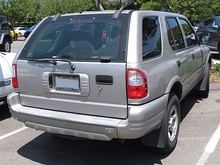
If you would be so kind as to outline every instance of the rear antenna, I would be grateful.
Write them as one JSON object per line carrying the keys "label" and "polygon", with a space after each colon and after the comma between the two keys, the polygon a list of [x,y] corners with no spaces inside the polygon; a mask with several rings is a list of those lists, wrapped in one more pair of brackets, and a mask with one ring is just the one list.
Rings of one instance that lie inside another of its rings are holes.
{"label": "rear antenna", "polygon": [[61,15],[62,14],[57,14],[52,18],[51,22],[56,22],[56,21]]}
{"label": "rear antenna", "polygon": [[116,20],[120,14],[125,8],[126,7],[127,7],[132,0],[128,0],[124,2],[119,10],[116,10],[112,17],[113,20]]}

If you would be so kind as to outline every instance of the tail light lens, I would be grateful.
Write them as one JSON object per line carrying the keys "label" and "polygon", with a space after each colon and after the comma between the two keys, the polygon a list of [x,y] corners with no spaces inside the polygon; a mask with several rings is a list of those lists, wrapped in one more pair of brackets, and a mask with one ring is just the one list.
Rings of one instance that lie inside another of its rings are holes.
{"label": "tail light lens", "polygon": [[12,67],[12,85],[14,88],[18,88],[18,84],[17,73],[17,64],[13,64]]}
{"label": "tail light lens", "polygon": [[128,99],[140,99],[146,97],[148,93],[147,83],[147,79],[145,74],[141,71],[137,69],[127,69],[127,87],[128,95]]}

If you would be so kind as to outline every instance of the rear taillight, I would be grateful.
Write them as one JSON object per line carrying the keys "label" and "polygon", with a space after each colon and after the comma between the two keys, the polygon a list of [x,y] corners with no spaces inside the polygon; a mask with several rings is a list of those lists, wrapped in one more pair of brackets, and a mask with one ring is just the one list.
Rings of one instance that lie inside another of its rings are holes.
{"label": "rear taillight", "polygon": [[12,67],[12,85],[14,88],[18,88],[18,84],[17,73],[17,64],[13,64]]}
{"label": "rear taillight", "polygon": [[141,71],[137,69],[127,69],[127,85],[128,99],[140,99],[146,97],[148,93],[147,83],[147,79],[145,74]]}

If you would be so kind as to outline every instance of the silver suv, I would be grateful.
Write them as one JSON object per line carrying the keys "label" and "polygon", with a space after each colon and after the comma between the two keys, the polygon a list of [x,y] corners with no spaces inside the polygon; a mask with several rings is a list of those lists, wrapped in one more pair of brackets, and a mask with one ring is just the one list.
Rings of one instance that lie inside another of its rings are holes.
{"label": "silver suv", "polygon": [[170,152],[175,148],[178,136],[180,120],[180,101],[193,89],[197,89],[201,96],[208,97],[209,89],[209,73],[211,61],[210,52],[208,48],[200,42],[188,20],[182,15],[171,13],[151,11],[135,11],[125,10],[123,11],[110,11],[88,12],[51,16],[44,19],[35,29],[17,54],[13,65],[14,71],[13,83],[14,92],[8,96],[8,103],[12,116],[19,121],[24,122],[26,126],[52,133],[92,139],[109,141],[113,139],[133,139],[142,138],[143,145],[149,145],[159,148],[163,152]]}

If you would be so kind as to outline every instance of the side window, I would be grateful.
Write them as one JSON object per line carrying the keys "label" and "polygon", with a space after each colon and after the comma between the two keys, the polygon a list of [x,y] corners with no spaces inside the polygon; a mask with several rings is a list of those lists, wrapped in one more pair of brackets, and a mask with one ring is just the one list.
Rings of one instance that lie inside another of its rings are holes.
{"label": "side window", "polygon": [[213,19],[209,19],[205,20],[203,24],[205,25],[203,26],[207,26],[212,24],[211,23],[213,22]]}
{"label": "side window", "polygon": [[212,26],[216,26],[217,24],[217,23],[215,19],[212,23]]}
{"label": "side window", "polygon": [[142,43],[143,59],[145,59],[157,56],[161,54],[161,38],[160,27],[158,17],[154,16],[150,16],[152,17],[147,17],[143,19],[142,28]]}
{"label": "side window", "polygon": [[3,28],[3,31],[5,27],[8,27],[7,20],[7,18],[2,16],[0,18],[0,29]]}
{"label": "side window", "polygon": [[167,32],[168,38],[170,45],[174,51],[177,50],[185,48],[185,46],[182,34],[179,26],[177,22],[176,18],[171,18],[171,17],[166,19],[167,23],[167,27],[168,31]]}
{"label": "side window", "polygon": [[180,19],[180,22],[184,32],[187,44],[189,46],[197,45],[198,44],[198,40],[194,31],[186,20],[182,19]]}

